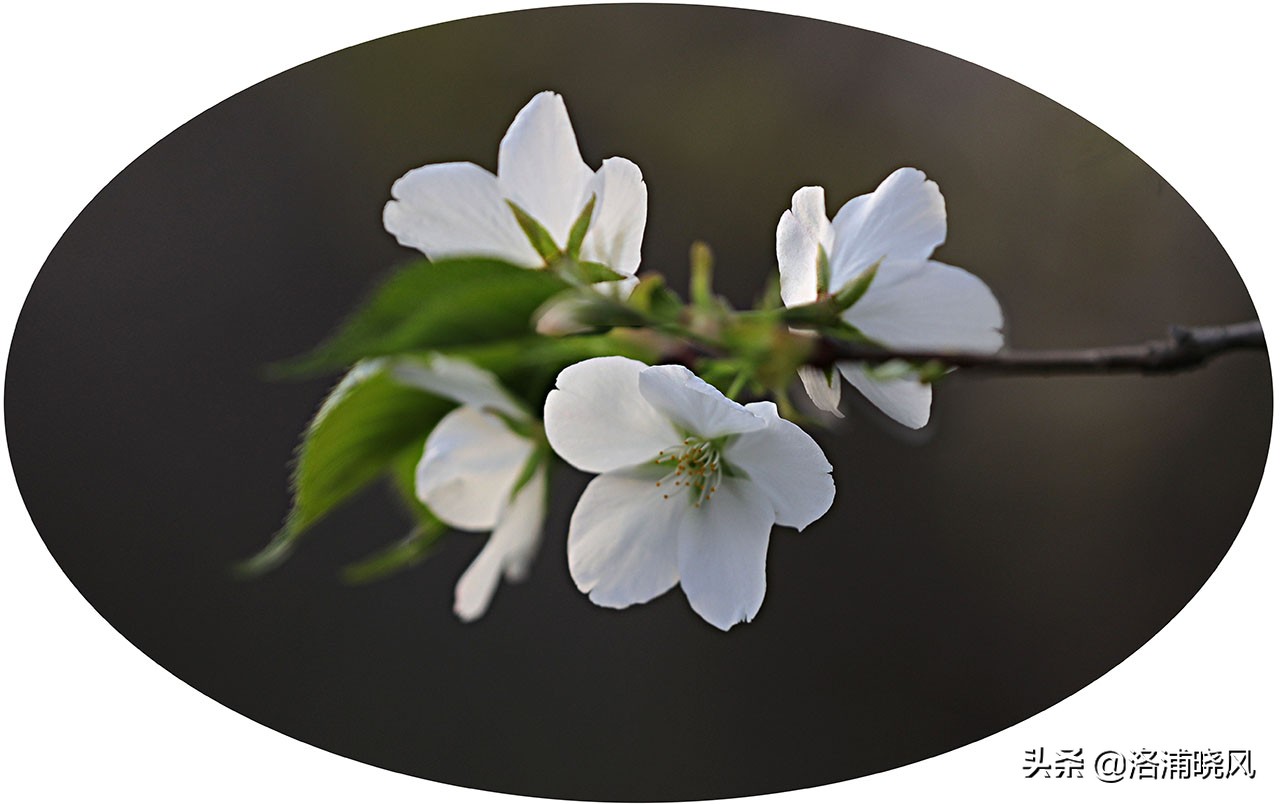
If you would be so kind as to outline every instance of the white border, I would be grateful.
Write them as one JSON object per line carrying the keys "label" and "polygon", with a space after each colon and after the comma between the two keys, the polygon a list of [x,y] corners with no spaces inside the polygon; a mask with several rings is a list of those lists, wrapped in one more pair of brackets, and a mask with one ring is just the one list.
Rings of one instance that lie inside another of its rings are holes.
{"label": "white border", "polygon": [[[1266,324],[1277,319],[1278,283],[1273,247],[1276,179],[1276,50],[1263,3],[1231,0],[1183,11],[1176,4],[1081,0],[1062,5],[996,1],[846,3],[738,2],[739,6],[806,14],[888,33],[968,59],[1038,90],[1092,121],[1141,156],[1189,200],[1224,244],[1243,275]],[[137,0],[14,5],[3,13],[4,124],[0,126],[5,251],[0,320],[7,343],[27,288],[60,234],[113,175],[170,130],[240,89],[312,58],[382,35],[452,18],[522,7],[529,3],[290,3],[273,0],[228,0],[208,6]],[[1280,790],[1276,640],[1277,482],[1273,464],[1244,531],[1216,573],[1183,613],[1137,654],[1077,695],[1024,723],[976,744],[910,767],[822,789],[772,797],[790,802],[913,799],[1074,801],[1084,795],[1130,801],[1275,801]],[[0,488],[6,535],[0,547],[0,611],[5,645],[0,663],[0,799],[25,802],[125,798],[136,802],[329,801],[490,801],[496,797],[375,770],[298,743],[217,705],[155,665],[112,630],[72,588],[37,537],[6,468]],[[1020,772],[1023,749],[1042,745],[1099,748],[1252,748],[1258,778],[1211,783],[1026,782]]]}

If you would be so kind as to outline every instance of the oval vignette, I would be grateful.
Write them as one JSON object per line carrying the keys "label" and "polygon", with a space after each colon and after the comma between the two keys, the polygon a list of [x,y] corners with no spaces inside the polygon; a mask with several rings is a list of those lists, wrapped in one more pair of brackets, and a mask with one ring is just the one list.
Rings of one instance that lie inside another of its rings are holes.
{"label": "oval vignette", "polygon": [[938,389],[934,422],[917,444],[859,408],[842,428],[817,434],[837,471],[837,508],[799,537],[780,530],[771,543],[768,598],[757,621],[721,636],[692,615],[678,592],[623,613],[595,609],[571,587],[561,535],[585,477],[558,472],[544,545],[528,583],[502,588],[486,618],[466,627],[450,614],[453,583],[480,545],[476,537],[452,535],[429,561],[374,586],[343,587],[336,570],[401,535],[408,524],[389,495],[374,489],[323,522],[282,569],[255,582],[233,581],[226,568],[261,547],[287,509],[286,468],[297,436],[331,382],[266,383],[260,367],[317,343],[390,266],[411,256],[382,231],[379,216],[391,182],[413,165],[457,159],[492,167],[498,139],[514,111],[538,89],[565,95],[588,164],[619,153],[641,165],[651,194],[643,261],[682,288],[689,242],[704,239],[717,251],[717,289],[745,307],[772,272],[776,220],[799,185],[825,184],[831,205],[871,188],[894,167],[914,164],[939,182],[948,204],[949,236],[937,256],[978,273],[1001,297],[1014,346],[1079,346],[1144,340],[1173,323],[1229,322],[1257,316],[1233,265],[1195,212],[1136,156],[1069,111],[997,74],[914,44],[830,23],[733,9],[614,6],[527,11],[449,23],[369,42],[300,66],[240,93],[175,131],[126,168],[79,216],[51,254],[29,294],[11,346],[6,402],[10,452],[23,498],[50,551],[87,600],[131,642],[195,689],[280,732],[371,764],[451,784],[534,796],[635,801],[731,797],[800,788],[871,774],[951,750],[1032,716],[1099,677],[1155,635],[1202,586],[1238,533],[1261,479],[1271,424],[1270,374],[1263,358],[1240,354],[1179,377],[951,378]]}

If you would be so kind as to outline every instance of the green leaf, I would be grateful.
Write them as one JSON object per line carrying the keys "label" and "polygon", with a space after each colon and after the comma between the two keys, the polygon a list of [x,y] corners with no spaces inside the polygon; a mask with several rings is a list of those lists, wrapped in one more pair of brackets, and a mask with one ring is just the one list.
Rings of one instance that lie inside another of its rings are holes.
{"label": "green leaf", "polygon": [[309,376],[344,368],[362,359],[410,351],[435,349],[502,340],[532,333],[531,315],[548,297],[568,287],[564,281],[544,270],[533,270],[490,259],[471,258],[431,262],[420,260],[404,266],[383,283],[373,295],[348,318],[335,335],[305,356],[271,367],[277,376]]}
{"label": "green leaf", "polygon": [[238,567],[242,574],[257,575],[274,567],[287,558],[300,536],[333,509],[392,468],[416,449],[419,456],[427,435],[455,403],[397,383],[388,373],[382,360],[359,362],[329,394],[302,438],[292,479],[294,502],[285,524],[265,549]]}
{"label": "green leaf", "polygon": [[443,523],[433,518],[433,524],[421,524],[402,539],[357,562],[343,568],[342,577],[346,583],[355,585],[376,581],[417,564],[430,555],[438,541],[448,529]]}
{"label": "green leaf", "polygon": [[560,256],[561,251],[545,228],[523,209],[513,202],[508,200],[507,203],[514,213],[518,223],[535,249],[542,258],[548,264]]}
{"label": "green leaf", "polygon": [[388,477],[397,497],[414,519],[415,527],[407,536],[342,569],[342,579],[349,584],[363,584],[378,580],[419,563],[429,556],[440,539],[448,530],[448,526],[440,520],[416,497],[416,469],[423,453],[424,441],[415,441],[411,446],[401,451],[391,462]]}
{"label": "green leaf", "polygon": [[[557,337],[533,336],[505,341],[440,350],[443,354],[468,361],[496,375],[504,387],[535,412],[540,411],[555,376],[566,366],[594,357],[620,355],[651,362],[657,354],[635,339],[608,334],[593,334]],[[405,353],[407,359],[427,359],[433,352]]]}
{"label": "green leaf", "polygon": [[[398,383],[388,372],[389,359],[373,359],[359,362],[329,394],[302,438],[293,475],[294,504],[284,526],[264,549],[237,567],[238,574],[254,576],[276,567],[289,556],[304,532],[337,506],[381,476],[389,475],[396,490],[420,527],[430,529],[437,520],[415,497],[414,475],[427,436],[455,403]],[[646,345],[626,339],[605,335],[558,338],[531,337],[454,349],[447,353],[470,360],[498,375],[502,383],[535,409],[539,409],[556,375],[566,366],[591,357],[619,354],[651,361]]]}

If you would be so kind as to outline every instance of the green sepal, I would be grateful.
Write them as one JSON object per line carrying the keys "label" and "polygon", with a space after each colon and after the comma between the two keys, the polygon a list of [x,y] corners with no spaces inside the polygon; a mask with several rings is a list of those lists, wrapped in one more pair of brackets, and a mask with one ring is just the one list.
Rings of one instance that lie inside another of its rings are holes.
{"label": "green sepal", "polygon": [[593,193],[584,208],[572,226],[564,253],[570,259],[575,260],[579,258],[581,247],[591,221],[597,198]]}
{"label": "green sepal", "polygon": [[755,305],[754,310],[765,312],[776,310],[783,307],[780,290],[780,274],[771,272],[767,277],[765,286]]}
{"label": "green sepal", "polygon": [[591,283],[617,281],[626,278],[626,276],[601,263],[580,261],[577,264],[579,271],[579,276],[586,282]]}
{"label": "green sepal", "polygon": [[499,418],[507,429],[523,439],[535,441],[542,437],[544,432],[541,423],[530,418],[520,418],[495,410],[486,410],[489,414]]}
{"label": "green sepal", "polygon": [[831,273],[830,265],[828,256],[824,247],[819,244],[816,267],[817,279],[817,293],[820,298],[827,295],[830,287]]}
{"label": "green sepal", "polygon": [[865,371],[868,377],[877,381],[888,381],[918,377],[918,365],[899,359],[892,359],[878,364],[865,364]]}
{"label": "green sepal", "polygon": [[551,452],[549,444],[545,440],[538,442],[523,466],[513,486],[508,499],[513,500],[532,480],[539,469],[547,466],[550,462]]}
{"label": "green sepal", "polygon": [[628,305],[660,322],[671,322],[677,320],[684,308],[684,304],[680,297],[666,285],[663,277],[658,274],[648,274],[642,278],[627,299]]}
{"label": "green sepal", "polygon": [[865,270],[845,286],[832,297],[836,310],[842,312],[855,304],[867,292],[879,269],[881,261],[877,262]]}
{"label": "green sepal", "polygon": [[249,558],[232,566],[232,574],[239,578],[246,579],[257,577],[268,572],[282,564],[292,553],[296,545],[297,537],[286,524],[275,534],[264,548]]}
{"label": "green sepal", "polygon": [[822,333],[838,339],[868,345],[879,346],[880,344],[864,334],[861,330],[844,320],[838,318],[832,323],[820,327]]}
{"label": "green sepal", "polygon": [[790,325],[810,328],[829,327],[837,326],[841,322],[838,313],[830,299],[783,308],[776,311],[782,322]]}
{"label": "green sepal", "polygon": [[405,537],[342,569],[342,579],[346,584],[359,585],[382,579],[419,563],[430,555],[442,536],[449,528],[437,519],[430,524],[424,523],[417,526]]}
{"label": "green sepal", "polygon": [[697,375],[706,382],[728,396],[727,392],[742,372],[744,367],[740,361],[733,359],[708,359],[700,362],[697,367]]}
{"label": "green sepal", "polygon": [[507,204],[513,212],[519,225],[539,255],[548,265],[560,256],[562,252],[546,229],[537,221],[518,205],[508,199]]}
{"label": "green sepal", "polygon": [[576,286],[620,280],[626,277],[601,263],[582,261],[565,257],[557,259],[548,265],[551,272],[570,285]]}
{"label": "green sepal", "polygon": [[703,309],[713,309],[713,292],[714,258],[712,250],[705,242],[695,241],[690,248],[690,300],[694,306]]}
{"label": "green sepal", "polygon": [[918,366],[918,375],[920,382],[927,384],[932,384],[943,378],[943,377],[955,369],[940,361],[936,360],[930,360]]}

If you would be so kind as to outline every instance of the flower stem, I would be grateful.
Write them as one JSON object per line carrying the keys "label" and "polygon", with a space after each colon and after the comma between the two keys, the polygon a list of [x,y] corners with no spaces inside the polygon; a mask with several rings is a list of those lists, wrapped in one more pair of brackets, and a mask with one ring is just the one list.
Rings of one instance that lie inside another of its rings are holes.
{"label": "flower stem", "polygon": [[1241,350],[1264,350],[1266,346],[1260,321],[1255,320],[1224,325],[1193,327],[1171,327],[1168,337],[1139,344],[1071,350],[1063,349],[1031,350],[1012,349],[989,353],[936,350],[891,350],[872,345],[825,338],[818,342],[806,364],[826,369],[839,361],[855,361],[876,364],[897,360],[919,363],[936,362],[944,366],[998,374],[1022,374],[1171,373],[1197,367],[1226,352]]}

